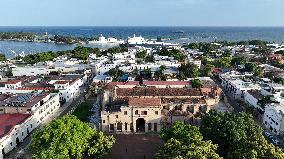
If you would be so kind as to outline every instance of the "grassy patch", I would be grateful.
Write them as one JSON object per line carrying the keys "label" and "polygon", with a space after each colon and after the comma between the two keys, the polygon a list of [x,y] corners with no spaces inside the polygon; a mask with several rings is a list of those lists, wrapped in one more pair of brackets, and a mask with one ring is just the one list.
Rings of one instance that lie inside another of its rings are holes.
{"label": "grassy patch", "polygon": [[88,100],[84,102],[79,105],[72,114],[76,116],[78,116],[76,117],[82,121],[87,122],[89,122],[89,121],[88,117],[92,115],[92,112],[90,111],[92,107],[93,103],[93,101],[88,101]]}

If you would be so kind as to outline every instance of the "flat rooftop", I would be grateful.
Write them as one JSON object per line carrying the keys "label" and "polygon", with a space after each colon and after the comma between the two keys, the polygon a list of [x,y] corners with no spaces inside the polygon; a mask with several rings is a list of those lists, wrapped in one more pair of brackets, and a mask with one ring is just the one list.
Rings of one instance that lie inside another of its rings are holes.
{"label": "flat rooftop", "polygon": [[4,99],[0,101],[0,107],[26,107],[30,108],[35,105],[35,104],[39,102],[48,95],[49,95],[48,93],[44,93],[38,94],[26,93],[28,94],[20,94],[7,96],[3,95],[0,96],[0,99]]}

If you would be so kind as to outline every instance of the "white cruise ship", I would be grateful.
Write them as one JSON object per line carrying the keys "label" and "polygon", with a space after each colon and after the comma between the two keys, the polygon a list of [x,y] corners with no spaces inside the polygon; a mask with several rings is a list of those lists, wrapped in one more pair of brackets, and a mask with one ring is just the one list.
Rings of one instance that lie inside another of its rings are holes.
{"label": "white cruise ship", "polygon": [[135,33],[133,37],[128,37],[127,43],[131,46],[176,46],[180,45],[176,43],[171,43],[163,42],[161,38],[159,38],[155,41],[156,40],[146,40],[141,36],[137,37],[136,38]]}
{"label": "white cruise ship", "polygon": [[109,37],[111,38],[106,38],[101,34],[99,38],[99,40],[89,41],[89,44],[123,44],[124,42],[124,40],[119,40],[115,38]]}
{"label": "white cruise ship", "polygon": [[129,45],[142,45],[146,44],[146,40],[141,36],[137,37],[136,38],[135,33],[133,37],[128,37],[128,40],[127,41]]}

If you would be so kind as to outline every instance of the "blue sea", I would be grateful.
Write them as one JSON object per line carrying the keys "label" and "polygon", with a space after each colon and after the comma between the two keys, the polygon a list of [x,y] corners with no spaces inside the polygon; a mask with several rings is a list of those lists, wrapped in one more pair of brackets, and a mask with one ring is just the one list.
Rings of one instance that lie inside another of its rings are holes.
{"label": "blue sea", "polygon": [[[160,37],[169,41],[182,43],[185,42],[204,42],[226,40],[230,41],[251,40],[257,39],[280,43],[284,42],[284,27],[4,27],[0,27],[0,32],[34,32],[39,34],[43,34],[47,32],[52,35],[65,35],[81,37],[98,37],[101,33],[106,37],[114,37],[124,39],[126,39],[134,34],[138,36],[142,36],[148,39],[154,39]],[[0,41],[0,53],[4,53],[8,57],[12,57],[16,54],[12,52],[20,53],[23,51],[27,54],[38,52],[48,51],[52,51],[65,50],[73,49],[77,45],[67,45],[47,43],[20,42],[6,41]],[[103,47],[94,45],[90,47]],[[181,31],[184,33],[175,33]]]}

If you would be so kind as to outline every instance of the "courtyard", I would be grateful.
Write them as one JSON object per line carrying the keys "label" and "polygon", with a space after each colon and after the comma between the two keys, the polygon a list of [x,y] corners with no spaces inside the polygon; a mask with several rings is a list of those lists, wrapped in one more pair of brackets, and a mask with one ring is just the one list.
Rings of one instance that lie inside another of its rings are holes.
{"label": "courtyard", "polygon": [[129,135],[121,134],[114,134],[115,139],[116,137],[116,142],[112,149],[111,153],[104,158],[107,159],[152,159],[154,158],[154,154],[156,153],[163,142],[158,135],[140,134],[127,134]]}

